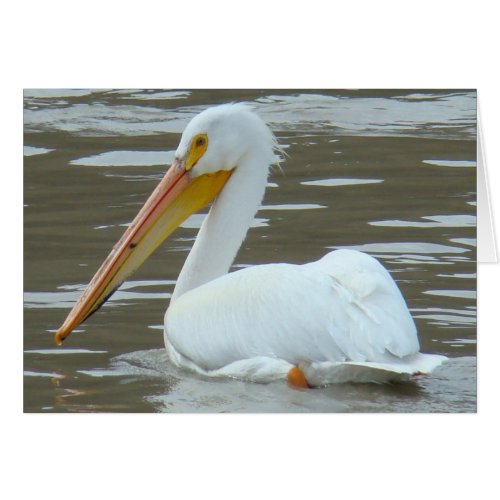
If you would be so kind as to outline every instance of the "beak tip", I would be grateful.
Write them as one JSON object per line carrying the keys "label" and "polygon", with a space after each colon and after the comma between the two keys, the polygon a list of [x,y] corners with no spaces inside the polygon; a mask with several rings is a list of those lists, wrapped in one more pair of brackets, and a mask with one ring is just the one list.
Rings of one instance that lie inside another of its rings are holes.
{"label": "beak tip", "polygon": [[63,342],[67,335],[60,329],[55,333],[54,340],[57,346],[61,346]]}

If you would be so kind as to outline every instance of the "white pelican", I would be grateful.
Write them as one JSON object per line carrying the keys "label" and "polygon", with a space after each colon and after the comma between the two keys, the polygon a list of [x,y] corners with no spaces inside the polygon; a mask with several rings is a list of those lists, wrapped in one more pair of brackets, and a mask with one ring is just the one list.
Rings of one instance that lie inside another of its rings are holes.
{"label": "white pelican", "polygon": [[411,374],[428,373],[446,358],[442,356],[420,353],[416,327],[397,285],[380,263],[369,255],[351,250],[332,251],[318,261],[301,265],[281,263],[255,266],[227,274],[263,198],[270,166],[275,162],[277,144],[268,126],[247,105],[229,104],[207,109],[192,119],[182,135],[173,163],[164,177],[99,269],[55,336],[59,346],[70,332],[99,308],[131,273],[192,213],[213,202],[178,278],[165,318],[164,340],[169,356],[174,364],[210,376],[226,376],[258,382],[287,378],[292,384],[303,387],[350,381],[377,382],[409,378]]}

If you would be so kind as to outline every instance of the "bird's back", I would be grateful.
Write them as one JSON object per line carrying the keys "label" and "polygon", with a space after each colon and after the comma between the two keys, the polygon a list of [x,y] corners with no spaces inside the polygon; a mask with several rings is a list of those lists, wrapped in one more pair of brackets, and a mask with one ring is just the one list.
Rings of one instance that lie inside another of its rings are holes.
{"label": "bird's back", "polygon": [[178,352],[205,369],[216,369],[238,360],[261,356],[286,360],[290,363],[338,361],[385,361],[393,357],[403,357],[417,352],[419,347],[414,323],[399,290],[386,270],[374,259],[358,252],[343,250],[330,253],[319,261],[305,265],[273,264],[250,267],[221,277],[186,293],[172,303],[165,317],[166,338]]}

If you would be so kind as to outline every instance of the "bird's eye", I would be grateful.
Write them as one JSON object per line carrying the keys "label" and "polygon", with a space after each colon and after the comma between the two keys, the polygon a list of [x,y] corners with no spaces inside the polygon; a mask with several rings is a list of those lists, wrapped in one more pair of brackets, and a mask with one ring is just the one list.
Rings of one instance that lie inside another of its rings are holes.
{"label": "bird's eye", "polygon": [[205,139],[202,137],[201,137],[197,139],[196,144],[198,146],[203,146],[205,143]]}

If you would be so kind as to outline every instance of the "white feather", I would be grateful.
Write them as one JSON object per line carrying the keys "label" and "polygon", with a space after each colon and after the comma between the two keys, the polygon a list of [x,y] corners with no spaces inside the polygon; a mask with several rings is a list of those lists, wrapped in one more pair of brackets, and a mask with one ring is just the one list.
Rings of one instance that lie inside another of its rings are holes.
{"label": "white feather", "polygon": [[420,354],[416,328],[398,287],[380,263],[366,254],[350,250],[331,252],[318,261],[304,265],[274,264],[258,266],[227,274],[263,196],[270,163],[274,161],[274,138],[265,124],[246,107],[226,105],[203,112],[188,125],[177,152],[182,157],[193,137],[200,132],[209,135],[209,148],[193,170],[193,176],[233,168],[234,172],[205,219],[193,248],[181,272],[165,320],[165,343],[171,360],[176,364],[210,376],[228,376],[263,382],[284,377],[293,366],[300,366],[311,385],[350,381],[377,382],[404,378],[414,373],[432,371],[445,357]]}

